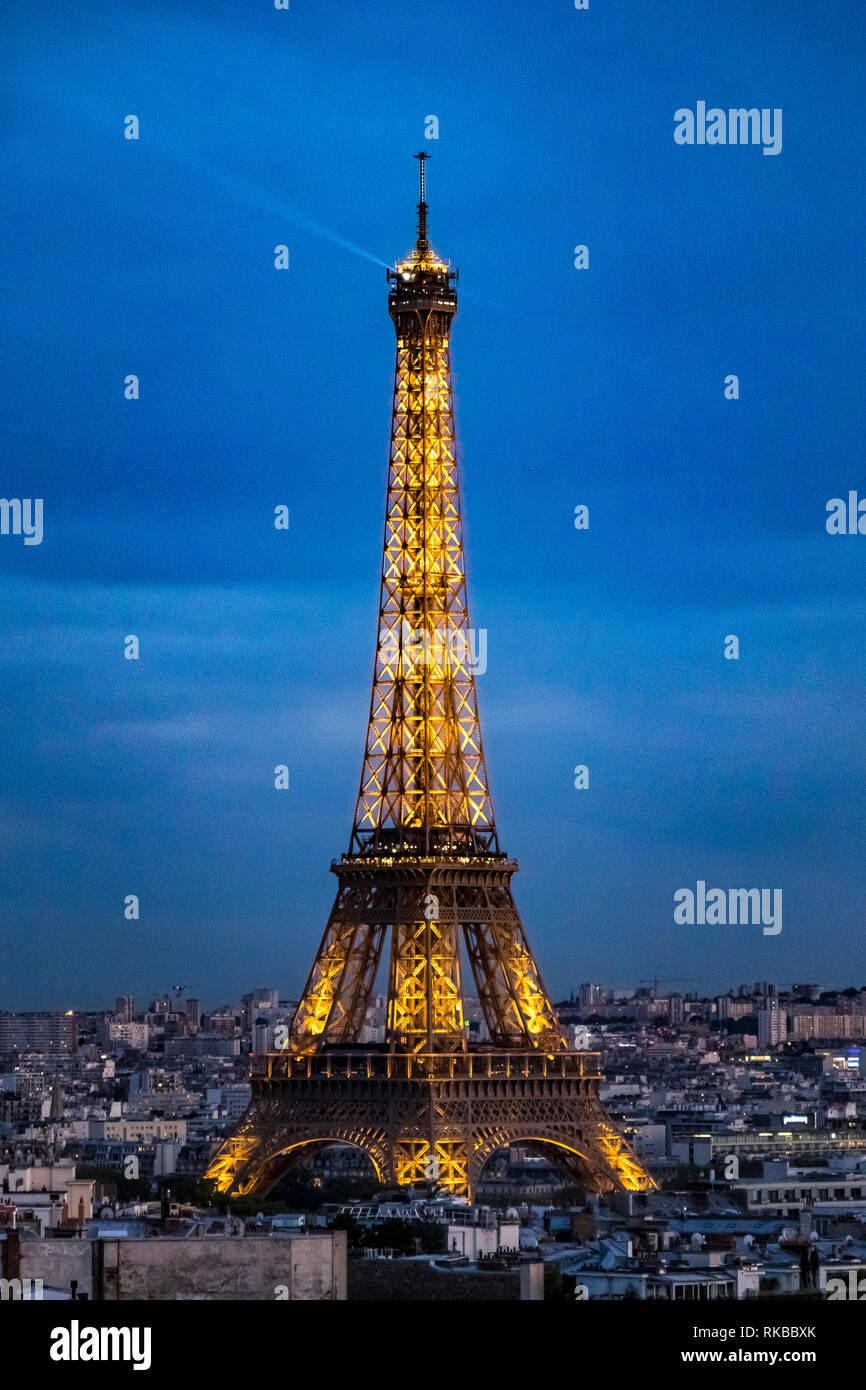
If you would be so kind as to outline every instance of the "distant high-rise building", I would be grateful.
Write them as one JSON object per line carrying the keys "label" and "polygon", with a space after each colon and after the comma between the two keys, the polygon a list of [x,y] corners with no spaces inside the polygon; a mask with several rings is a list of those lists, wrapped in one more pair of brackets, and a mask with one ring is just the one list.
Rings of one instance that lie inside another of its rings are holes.
{"label": "distant high-rise building", "polygon": [[730,995],[718,996],[716,1000],[717,1018],[721,1021],[739,1019],[755,1012],[755,1006],[750,996],[745,998],[739,990],[736,998]]}
{"label": "distant high-rise building", "polygon": [[206,1032],[227,1036],[234,1036],[238,1026],[236,1014],[230,1009],[222,1009],[205,1016]]}
{"label": "distant high-rise building", "polygon": [[123,1023],[128,1023],[132,1021],[134,1016],[134,997],[131,995],[116,996],[115,1007],[115,1011],[116,1021]]}
{"label": "distant high-rise building", "polygon": [[603,1003],[603,989],[601,984],[588,982],[580,985],[579,990],[579,1000],[581,1008],[590,1008],[598,1006]]}
{"label": "distant high-rise building", "polygon": [[684,1021],[685,1013],[683,997],[679,994],[675,994],[669,997],[667,1011],[669,1026],[676,1026],[681,1025]]}
{"label": "distant high-rise building", "polygon": [[119,1047],[128,1047],[134,1050],[146,1051],[148,1046],[150,1029],[146,1023],[118,1021],[109,1023],[108,1030],[108,1044],[111,1049]]}
{"label": "distant high-rise building", "polygon": [[68,1055],[74,1053],[77,1046],[78,1033],[75,1015],[70,1011],[42,1012],[0,1013],[0,1054],[14,1052],[36,1052]]}
{"label": "distant high-rise building", "polygon": [[751,1011],[751,1003],[739,995],[735,996],[730,994],[715,997],[716,1015],[720,1022],[741,1017]]}
{"label": "distant high-rise building", "polygon": [[862,1012],[842,1013],[833,1007],[815,1007],[803,1005],[794,1005],[792,1012],[792,1036],[798,1039],[811,1039],[842,1040],[848,1038],[861,1038],[866,1036],[866,1016]]}
{"label": "distant high-rise building", "polygon": [[256,1017],[261,1010],[276,1009],[279,1005],[279,991],[274,989],[262,988],[243,995],[241,1001],[242,1026],[245,1031],[251,1031]]}
{"label": "distant high-rise building", "polygon": [[257,1054],[267,1054],[276,1051],[275,1034],[275,1024],[263,1017],[257,1016],[253,1023],[252,1030],[252,1053]]}
{"label": "distant high-rise building", "polygon": [[190,1028],[196,1030],[200,1027],[201,1015],[199,999],[189,998],[186,1001],[186,1015]]}
{"label": "distant high-rise building", "polygon": [[778,1000],[773,999],[767,1008],[758,1011],[758,1046],[763,1048],[777,1046],[785,1042],[787,1037],[787,1017],[785,1011],[779,1007]]}

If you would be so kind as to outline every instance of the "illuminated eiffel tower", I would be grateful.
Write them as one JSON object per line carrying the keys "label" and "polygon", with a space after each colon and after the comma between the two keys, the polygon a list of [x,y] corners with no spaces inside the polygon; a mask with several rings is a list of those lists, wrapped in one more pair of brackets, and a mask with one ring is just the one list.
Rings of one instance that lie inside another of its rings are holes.
{"label": "illuminated eiffel tower", "polygon": [[[499,849],[482,747],[467,603],[450,368],[450,327],[457,306],[456,273],[431,249],[427,233],[424,154],[420,154],[418,232],[414,250],[386,274],[397,343],[379,626],[365,755],[349,851],[330,867],[338,879],[336,901],[282,1051],[252,1057],[252,1100],[234,1135],[222,1145],[207,1173],[224,1193],[267,1193],[290,1162],[333,1143],[353,1144],[368,1154],[384,1184],[432,1180],[456,1194],[472,1194],[487,1158],[512,1142],[546,1151],[586,1188],[642,1190],[654,1185],[608,1117],[599,1099],[599,1055],[569,1051],[527,942],[510,887],[517,864]],[[379,1046],[359,1042],[387,943],[387,1036]],[[485,1044],[470,1043],[463,1013],[460,946],[466,955],[489,1035]]]}

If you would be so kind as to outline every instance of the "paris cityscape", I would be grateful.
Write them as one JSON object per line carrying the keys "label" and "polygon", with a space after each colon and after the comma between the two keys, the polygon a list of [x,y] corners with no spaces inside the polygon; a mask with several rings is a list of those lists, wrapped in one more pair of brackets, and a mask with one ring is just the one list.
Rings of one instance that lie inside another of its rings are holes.
{"label": "paris cityscape", "polygon": [[[569,1049],[602,1055],[602,1102],[658,1185],[650,1192],[582,1194],[545,1155],[517,1142],[494,1154],[470,1203],[445,1191],[433,1177],[386,1191],[370,1160],[355,1147],[324,1147],[263,1197],[214,1206],[204,1176],[214,1150],[237,1125],[250,1103],[250,1059],[277,1052],[277,1031],[298,1006],[274,989],[252,989],[239,1000],[208,1009],[177,986],[146,1002],[121,994],[109,1009],[0,1013],[0,1234],[18,1239],[20,1277],[40,1282],[43,1298],[68,1299],[73,1278],[80,1298],[123,1297],[99,1286],[88,1255],[91,1242],[149,1240],[151,1298],[178,1286],[173,1240],[198,1236],[232,1245],[240,1233],[271,1242],[316,1233],[322,1250],[292,1298],[520,1298],[521,1271],[539,1269],[547,1298],[737,1300],[816,1291],[829,1300],[851,1298],[866,1260],[866,988],[751,982],[711,998],[671,989],[657,977],[624,994],[583,982],[555,1007]],[[245,1286],[212,1256],[210,1273],[191,1264],[180,1278],[185,1296],[264,1298],[265,1266]],[[381,1047],[387,1028],[385,998],[376,995],[365,1015],[356,1055]],[[479,1001],[466,997],[466,1017],[471,1049],[490,1043]]]}
{"label": "paris cityscape", "polygon": [[[185,0],[61,8],[52,28],[27,0],[7,0],[17,59],[9,85],[11,214],[3,277],[10,340],[0,515],[0,700],[6,734],[0,787],[0,1308],[38,1365],[120,1361],[140,1372],[227,1373],[232,1350],[263,1375],[282,1371],[322,1326],[329,1341],[346,1304],[458,1304],[555,1304],[609,1368],[625,1373],[639,1344],[665,1369],[702,1362],[831,1365],[857,1328],[834,1305],[866,1300],[866,1008],[863,691],[866,634],[862,396],[851,369],[862,351],[861,164],[857,130],[816,128],[812,112],[860,96],[866,25],[851,0],[827,0],[820,35],[798,14],[734,0],[725,16],[684,0],[660,8],[593,0],[442,0],[435,17],[381,0]],[[522,1330],[494,1319],[492,1340],[505,1357]],[[394,1362],[412,1314],[383,1343]],[[486,1353],[464,1363],[466,1374],[494,1374]]]}

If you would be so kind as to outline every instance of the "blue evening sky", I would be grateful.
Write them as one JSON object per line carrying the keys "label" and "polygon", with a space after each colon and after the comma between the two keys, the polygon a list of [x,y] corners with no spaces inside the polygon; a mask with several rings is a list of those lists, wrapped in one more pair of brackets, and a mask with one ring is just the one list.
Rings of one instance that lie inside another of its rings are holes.
{"label": "blue evening sky", "polygon": [[[346,849],[360,770],[375,636],[393,358],[383,267],[412,245],[417,149],[428,149],[431,240],[461,271],[453,342],[472,623],[488,630],[488,666],[478,692],[501,842],[522,864],[514,889],[544,977],[557,998],[585,979],[626,986],[655,973],[696,991],[764,978],[864,984],[866,536],[827,536],[826,501],[866,487],[863,454],[864,15],[860,0],[625,3],[561,0],[445,0],[433,7],[355,0],[179,0],[43,5],[5,0],[3,131],[3,496],[44,498],[44,543],[0,535],[0,857],[0,1008],[102,1007],[129,990],[142,999],[181,981],[210,1005],[262,984],[299,992],[332,904],[331,858]],[[783,889],[783,930],[675,925],[673,893],[702,879],[710,886]],[[783,109],[783,149],[675,144],[674,110],[706,105]],[[140,636],[141,661],[122,659],[128,633]],[[290,791],[272,787],[277,763],[290,766]],[[141,400],[124,400],[126,374],[140,376]],[[124,920],[123,900],[139,894],[141,920]],[[291,508],[287,534],[271,524],[278,503]],[[589,531],[572,526],[577,503],[590,506]],[[140,117],[140,140],[122,138],[127,114]],[[740,636],[740,660],[723,659],[727,634]],[[573,788],[574,765],[589,766],[589,790]],[[727,374],[739,375],[740,400],[723,399]],[[589,246],[589,270],[573,268],[575,245]],[[273,268],[278,243],[290,247],[290,269]],[[426,116],[439,117],[439,140],[424,141]]]}

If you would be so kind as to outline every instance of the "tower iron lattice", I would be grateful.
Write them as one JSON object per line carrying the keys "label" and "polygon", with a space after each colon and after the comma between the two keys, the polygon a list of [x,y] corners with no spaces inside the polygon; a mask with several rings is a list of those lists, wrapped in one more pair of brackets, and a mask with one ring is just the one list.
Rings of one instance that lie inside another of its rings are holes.
{"label": "tower iron lattice", "polygon": [[[388,305],[397,340],[378,632],[365,754],[348,852],[330,866],[338,884],[334,905],[282,1051],[252,1057],[252,1101],[232,1136],[223,1143],[207,1171],[221,1191],[237,1194],[268,1192],[291,1161],[334,1143],[354,1144],[368,1154],[384,1184],[432,1180],[455,1194],[472,1194],[488,1157],[513,1142],[550,1151],[586,1188],[643,1190],[654,1185],[598,1099],[601,1076],[598,1054],[569,1051],[528,943],[510,888],[517,865],[499,847],[482,745],[475,680],[478,656],[469,624],[451,378],[450,331],[457,304],[457,273],[435,253],[428,240],[425,153],[421,153],[415,249],[388,271]],[[388,943],[385,1042],[375,1045],[360,1042],[380,968]],[[461,945],[464,949],[490,1041],[469,1042],[461,979]]]}

